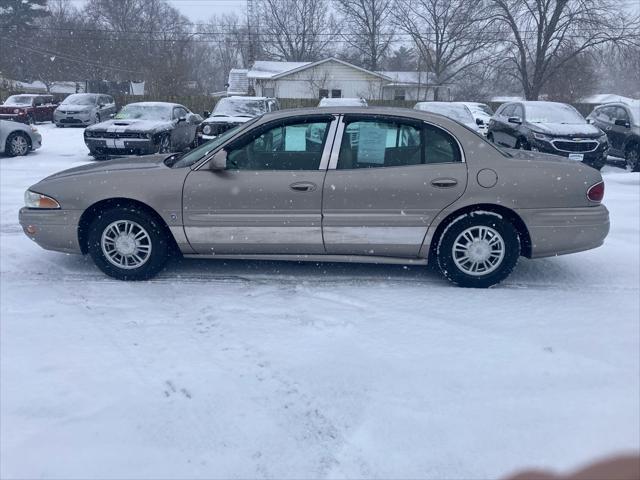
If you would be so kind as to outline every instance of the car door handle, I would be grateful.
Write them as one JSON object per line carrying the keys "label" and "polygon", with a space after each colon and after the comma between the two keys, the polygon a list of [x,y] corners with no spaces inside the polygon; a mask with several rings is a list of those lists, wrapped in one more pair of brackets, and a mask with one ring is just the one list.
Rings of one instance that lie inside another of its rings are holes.
{"label": "car door handle", "polygon": [[448,178],[438,178],[440,179],[435,179],[431,181],[431,185],[432,185],[439,188],[448,188],[456,186],[458,182],[454,179]]}
{"label": "car door handle", "polygon": [[316,190],[317,187],[316,184],[309,182],[298,182],[290,185],[290,189],[301,192],[308,192]]}

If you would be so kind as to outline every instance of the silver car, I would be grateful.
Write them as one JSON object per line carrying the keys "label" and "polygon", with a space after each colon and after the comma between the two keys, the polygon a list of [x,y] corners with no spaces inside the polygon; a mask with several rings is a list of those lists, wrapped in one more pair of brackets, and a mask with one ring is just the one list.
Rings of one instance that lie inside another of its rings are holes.
{"label": "silver car", "polygon": [[35,127],[17,122],[5,120],[0,120],[0,152],[10,156],[22,156],[41,147],[42,141],[41,135]]}
{"label": "silver car", "polygon": [[601,203],[605,188],[600,173],[586,165],[535,152],[504,152],[461,124],[446,117],[417,110],[345,107],[274,112],[254,119],[185,154],[153,155],[82,166],[55,174],[32,186],[25,194],[26,206],[20,210],[20,222],[26,234],[45,249],[89,255],[107,275],[124,280],[145,280],[160,272],[170,254],[213,259],[273,259],[278,260],[384,263],[425,265],[434,261],[447,279],[464,287],[490,287],[508,276],[521,256],[536,258],[577,252],[601,246],[609,230],[609,212]]}
{"label": "silver car", "polygon": [[62,103],[54,110],[54,121],[57,127],[74,126],[85,126],[95,124],[108,119],[116,113],[116,107],[114,99],[110,95],[89,93],[79,93],[70,95],[64,99]]}

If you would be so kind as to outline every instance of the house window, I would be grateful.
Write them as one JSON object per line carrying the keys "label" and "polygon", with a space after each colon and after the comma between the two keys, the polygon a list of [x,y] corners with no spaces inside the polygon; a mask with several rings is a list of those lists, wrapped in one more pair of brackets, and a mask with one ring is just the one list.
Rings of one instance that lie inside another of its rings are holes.
{"label": "house window", "polygon": [[331,97],[334,98],[340,98],[342,97],[342,93],[340,89],[335,89],[331,90]]}
{"label": "house window", "polygon": [[263,88],[263,96],[266,97],[271,98],[275,98],[275,88],[271,87],[267,87]]}
{"label": "house window", "polygon": [[319,92],[319,97],[320,99],[324,98],[328,98],[329,97],[329,93],[328,89],[320,89]]}
{"label": "house window", "polygon": [[394,100],[399,100],[403,101],[407,98],[406,97],[405,89],[394,89]]}

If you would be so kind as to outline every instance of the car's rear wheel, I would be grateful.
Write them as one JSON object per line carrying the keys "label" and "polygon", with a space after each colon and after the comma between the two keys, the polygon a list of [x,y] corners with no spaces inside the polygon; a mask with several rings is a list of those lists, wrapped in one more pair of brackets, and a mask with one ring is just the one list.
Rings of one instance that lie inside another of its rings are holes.
{"label": "car's rear wheel", "polygon": [[167,260],[169,252],[168,241],[165,231],[156,219],[139,208],[133,207],[123,207],[105,211],[96,217],[89,227],[88,236],[88,250],[96,265],[106,274],[119,280],[145,280],[151,278],[161,271]]}
{"label": "car's rear wheel", "polygon": [[627,168],[633,172],[640,172],[640,145],[634,144],[628,146],[625,152],[625,159],[627,166]]}
{"label": "car's rear wheel", "polygon": [[437,258],[439,269],[448,280],[461,287],[486,288],[497,284],[509,276],[515,267],[520,255],[520,242],[518,232],[510,222],[498,214],[472,212],[461,216],[451,222],[440,237],[437,248]]}
{"label": "car's rear wheel", "polygon": [[6,141],[5,148],[5,152],[10,156],[21,156],[26,155],[29,151],[30,147],[30,143],[28,137],[24,134],[20,132],[12,132],[8,137]]}

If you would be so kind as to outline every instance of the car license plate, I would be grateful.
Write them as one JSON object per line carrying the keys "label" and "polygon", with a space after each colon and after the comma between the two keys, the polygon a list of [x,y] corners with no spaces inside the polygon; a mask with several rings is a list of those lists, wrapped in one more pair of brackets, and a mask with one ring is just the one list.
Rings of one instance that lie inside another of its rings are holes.
{"label": "car license plate", "polygon": [[584,154],[572,153],[568,155],[569,160],[579,161],[583,161],[584,157]]}

